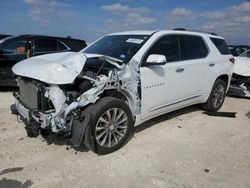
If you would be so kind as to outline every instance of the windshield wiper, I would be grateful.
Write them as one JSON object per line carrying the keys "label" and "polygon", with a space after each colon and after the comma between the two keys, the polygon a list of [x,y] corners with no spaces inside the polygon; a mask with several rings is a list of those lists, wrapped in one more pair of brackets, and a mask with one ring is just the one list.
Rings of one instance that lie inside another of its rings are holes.
{"label": "windshield wiper", "polygon": [[[122,60],[117,59],[109,56],[102,56],[98,58],[105,61],[106,61],[111,64],[115,66],[119,69],[121,69],[125,68],[125,65]],[[122,63],[120,66],[119,63]]]}
{"label": "windshield wiper", "polygon": [[[104,55],[98,54],[86,54],[88,53],[84,54],[87,58],[99,58],[97,59],[103,60],[113,65],[119,69],[124,69],[126,65],[125,64],[122,60],[112,57]],[[120,66],[119,63],[122,63]]]}

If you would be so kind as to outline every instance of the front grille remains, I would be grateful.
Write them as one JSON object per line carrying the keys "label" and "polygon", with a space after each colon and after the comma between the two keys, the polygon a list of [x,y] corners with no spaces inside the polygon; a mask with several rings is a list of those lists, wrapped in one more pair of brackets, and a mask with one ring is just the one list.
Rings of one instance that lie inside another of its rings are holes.
{"label": "front grille remains", "polygon": [[22,79],[19,80],[19,85],[20,99],[22,103],[31,109],[38,109],[39,105],[38,103],[39,99],[38,100],[39,94],[38,88],[32,81],[32,80],[22,78]]}
{"label": "front grille remains", "polygon": [[34,80],[26,78],[21,78],[19,81],[19,86],[20,100],[22,103],[24,105],[30,109],[33,110],[37,110],[43,112],[45,112],[49,110],[53,110],[55,109],[53,104],[51,100],[45,97],[44,96],[44,95],[46,91],[46,86],[44,83]]}

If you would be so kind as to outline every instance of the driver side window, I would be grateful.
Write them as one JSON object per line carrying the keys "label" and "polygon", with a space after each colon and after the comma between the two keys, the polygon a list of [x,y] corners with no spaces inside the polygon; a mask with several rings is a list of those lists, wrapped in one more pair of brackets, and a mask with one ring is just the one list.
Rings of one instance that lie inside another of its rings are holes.
{"label": "driver side window", "polygon": [[149,50],[146,55],[143,62],[147,62],[146,61],[149,56],[149,55],[156,54],[163,55],[166,57],[167,61],[168,62],[172,62],[179,61],[180,59],[180,53],[178,37],[177,35],[168,35],[161,38],[155,43],[153,45]]}

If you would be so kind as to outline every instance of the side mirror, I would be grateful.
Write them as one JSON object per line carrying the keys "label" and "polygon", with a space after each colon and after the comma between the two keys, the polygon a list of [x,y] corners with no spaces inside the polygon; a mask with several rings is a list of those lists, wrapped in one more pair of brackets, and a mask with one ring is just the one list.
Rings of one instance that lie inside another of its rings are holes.
{"label": "side mirror", "polygon": [[0,55],[3,55],[4,53],[4,51],[0,49]]}
{"label": "side mirror", "polygon": [[146,61],[146,64],[151,65],[162,65],[166,63],[167,61],[166,56],[158,54],[153,54],[149,55],[149,56]]}

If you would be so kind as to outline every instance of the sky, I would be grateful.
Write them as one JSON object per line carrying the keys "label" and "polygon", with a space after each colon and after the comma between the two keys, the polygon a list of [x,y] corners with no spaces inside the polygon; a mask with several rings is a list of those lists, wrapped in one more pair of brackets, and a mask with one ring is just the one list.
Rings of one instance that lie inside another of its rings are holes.
{"label": "sky", "polygon": [[181,28],[213,32],[224,37],[228,44],[243,44],[250,45],[250,0],[116,0],[23,0],[0,0],[0,33],[16,35],[25,34],[39,34],[57,36],[70,36],[74,38],[84,39],[88,42],[91,42],[106,34],[114,32],[132,30],[155,30]]}

